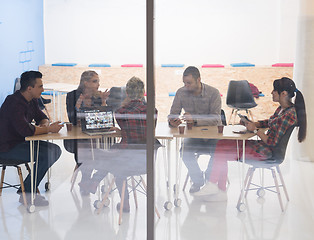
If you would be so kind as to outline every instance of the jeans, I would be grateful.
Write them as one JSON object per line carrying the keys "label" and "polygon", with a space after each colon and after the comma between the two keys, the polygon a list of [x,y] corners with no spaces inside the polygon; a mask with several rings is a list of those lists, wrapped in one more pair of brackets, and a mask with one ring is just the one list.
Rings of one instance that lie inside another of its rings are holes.
{"label": "jeans", "polygon": [[[36,189],[48,170],[59,158],[61,154],[61,150],[59,146],[55,144],[49,142],[43,141],[39,141],[39,145],[38,164],[37,168],[38,168],[36,185],[34,189]],[[19,160],[24,160],[30,162],[30,144],[29,140],[24,142],[17,145],[8,152],[0,152],[0,158],[6,159]],[[29,173],[24,182],[25,192],[31,192],[31,177]],[[37,149],[38,143],[36,140],[34,143],[34,159],[36,162],[37,154]],[[36,163],[34,166],[34,171],[36,168]],[[34,178],[35,180],[35,173]]]}
{"label": "jeans", "polygon": [[[218,140],[210,139],[189,138],[184,140],[183,157],[183,161],[188,170],[188,173],[192,180],[193,184],[199,185],[203,185],[204,183],[204,178],[203,173],[200,168],[197,161],[199,155],[204,154],[212,155],[212,154],[215,150],[215,149],[217,141]],[[210,160],[207,167],[207,168],[205,172],[205,179],[209,179],[209,175],[211,171],[211,166],[212,164]],[[182,146],[180,151],[182,155]]]}

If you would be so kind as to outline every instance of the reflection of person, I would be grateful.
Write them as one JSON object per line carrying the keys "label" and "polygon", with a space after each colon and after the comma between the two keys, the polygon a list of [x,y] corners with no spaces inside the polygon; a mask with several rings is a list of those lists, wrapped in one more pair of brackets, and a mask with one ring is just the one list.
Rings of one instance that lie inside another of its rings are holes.
{"label": "reflection of person", "polygon": [[[136,172],[142,170],[144,174],[146,171],[146,135],[147,125],[146,121],[147,107],[143,100],[144,94],[144,84],[138,77],[133,77],[126,83],[126,89],[127,97],[120,108],[116,110],[115,115],[117,122],[121,129],[113,128],[117,131],[121,131],[122,141],[113,147],[119,149],[115,158],[117,164],[117,168],[113,173],[116,178],[116,184],[121,197],[122,191],[122,184],[126,177],[132,175]],[[129,196],[126,188],[123,210],[123,212],[130,212],[129,201]],[[155,120],[157,120],[157,109],[155,109]],[[160,143],[156,140],[156,148]]]}
{"label": "reflection of person", "polygon": [[183,224],[180,227],[180,239],[195,239],[195,233],[197,233],[197,239],[217,239],[222,240],[227,239],[228,231],[228,224],[227,220],[226,213],[227,202],[210,202],[206,203],[193,199],[188,206],[188,212],[183,222],[180,221],[176,224]]}
{"label": "reflection of person", "polygon": [[[1,134],[0,143],[0,157],[4,159],[17,160],[23,160],[30,161],[30,145],[28,141],[25,141],[25,137],[34,135],[45,134],[50,132],[57,133],[63,127],[57,122],[49,124],[49,121],[46,115],[39,109],[37,100],[43,91],[42,74],[37,71],[30,71],[22,73],[21,77],[21,89],[13,94],[8,96],[0,109],[0,130]],[[37,184],[36,188],[39,184],[47,171],[61,155],[61,150],[57,145],[47,142],[39,141],[39,146]],[[47,202],[43,196],[38,195],[35,200],[35,205],[42,206],[48,205],[48,200]],[[31,191],[31,178],[29,174],[24,181],[25,192],[30,193]],[[35,144],[35,154],[37,151],[37,144]],[[23,199],[21,194],[20,201],[23,204]],[[28,193],[27,200],[30,201],[30,197]],[[36,123],[36,125],[32,124],[33,119]],[[17,193],[21,193],[21,189],[19,189]]]}
{"label": "reflection of person", "polygon": [[[244,123],[249,131],[253,131],[262,140],[250,140],[246,141],[245,154],[246,158],[254,160],[265,160],[272,157],[272,148],[276,146],[279,141],[291,126],[299,126],[298,135],[299,142],[301,142],[305,139],[306,133],[306,116],[305,105],[302,93],[296,89],[295,83],[291,79],[284,77],[273,82],[273,87],[272,96],[274,102],[279,102],[280,106],[276,110],[274,114],[267,120],[255,122],[251,122],[247,121]],[[228,167],[227,161],[237,160],[237,145],[235,140],[222,140],[217,143],[216,149],[213,155],[213,162],[212,171],[209,178],[209,182],[198,192],[194,194],[197,196],[201,196],[208,195],[208,199],[217,200],[227,200],[226,190],[226,186]],[[265,128],[265,126],[269,128],[266,134],[257,128]],[[290,99],[296,96],[294,105]],[[242,150],[240,147],[240,157],[242,154]]]}
{"label": "reflection of person", "polygon": [[[69,120],[73,125],[77,125],[78,121],[78,117],[77,114],[80,109],[84,107],[102,106],[106,106],[106,100],[110,94],[108,90],[104,92],[99,91],[98,89],[100,85],[99,82],[99,78],[98,74],[94,71],[89,70],[82,73],[79,85],[77,89],[68,93],[66,98],[66,102],[67,112]],[[90,146],[90,141],[86,140],[65,140],[64,143],[65,149],[70,152],[75,154],[75,159],[77,163],[79,162],[78,158],[83,159],[85,158],[77,155],[87,156],[83,153],[78,154],[78,148],[83,151],[87,150]],[[81,189],[84,193],[95,192],[97,185],[89,182],[93,169],[89,168],[89,166],[87,170],[84,166],[81,167],[82,173],[82,180],[80,184]],[[93,114],[90,119],[90,123],[95,122],[95,115]]]}
{"label": "reflection of person", "polygon": [[[200,71],[195,67],[189,66],[191,67],[186,68],[183,74],[183,79],[184,87],[182,87],[177,91],[171,107],[170,114],[168,117],[170,127],[178,127],[182,122],[179,116],[181,114],[182,108],[185,112],[183,115],[183,120],[188,123],[192,123],[196,126],[217,125],[221,122],[220,113],[221,115],[221,99],[219,91],[215,88],[201,82]],[[204,183],[204,179],[203,174],[197,162],[197,158],[195,154],[210,154],[211,150],[215,147],[216,140],[198,139],[184,139],[184,145],[183,160],[193,183],[190,190],[191,193],[198,191]],[[206,170],[206,175],[209,170]]]}

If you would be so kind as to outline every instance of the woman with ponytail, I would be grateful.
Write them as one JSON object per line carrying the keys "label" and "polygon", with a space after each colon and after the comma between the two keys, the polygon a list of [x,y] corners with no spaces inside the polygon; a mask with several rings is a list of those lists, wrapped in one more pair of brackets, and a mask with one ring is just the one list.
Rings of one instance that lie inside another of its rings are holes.
{"label": "woman with ponytail", "polygon": [[[272,97],[274,102],[278,102],[279,106],[270,118],[262,121],[254,122],[247,121],[241,123],[246,126],[247,130],[254,132],[260,139],[259,141],[251,140],[246,141],[245,154],[248,159],[264,161],[272,157],[272,150],[279,142],[289,128],[293,126],[298,126],[298,141],[300,142],[304,141],[306,134],[306,112],[304,100],[302,93],[297,89],[294,82],[290,78],[284,77],[274,81],[273,86]],[[196,196],[203,196],[208,201],[223,201],[227,200],[226,187],[228,168],[227,161],[236,161],[238,156],[237,149],[237,144],[236,140],[221,140],[217,143],[215,152],[212,157],[211,161],[213,161],[212,170],[208,181],[202,189],[194,194]],[[269,128],[266,133],[258,128]],[[240,156],[242,155],[242,145],[239,144]],[[291,100],[295,97],[294,104]]]}

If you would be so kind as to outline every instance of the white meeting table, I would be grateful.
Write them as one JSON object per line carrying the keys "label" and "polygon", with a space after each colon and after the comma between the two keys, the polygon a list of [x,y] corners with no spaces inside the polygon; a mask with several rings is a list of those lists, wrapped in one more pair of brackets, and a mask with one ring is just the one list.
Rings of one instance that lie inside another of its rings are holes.
{"label": "white meeting table", "polygon": [[[170,162],[171,142],[175,137],[176,141],[176,171],[175,196],[174,203],[178,208],[181,204],[181,200],[178,198],[179,190],[181,165],[182,161],[179,161],[179,141],[185,138],[221,139],[243,140],[243,150],[242,162],[243,164],[241,178],[241,182],[244,182],[245,147],[245,141],[255,135],[254,133],[239,134],[233,133],[233,130],[238,130],[239,126],[234,126],[230,125],[224,127],[223,133],[218,133],[217,126],[212,126],[194,127],[190,130],[185,129],[185,133],[180,135],[177,128],[170,128],[167,122],[156,123],[155,138],[160,139],[166,147],[166,152],[163,158],[167,160],[167,165],[165,162],[165,173],[168,197],[168,201],[165,202],[164,207],[167,210],[171,209],[172,205],[171,200],[171,175]],[[35,212],[34,199],[34,172],[33,170],[35,158],[34,147],[35,141],[44,140],[42,141],[73,139],[97,139],[121,137],[119,133],[114,133],[106,135],[102,135],[90,136],[82,132],[80,127],[73,126],[71,131],[67,131],[65,126],[62,128],[59,133],[52,133],[32,136],[24,138],[26,141],[30,141],[31,177],[31,204],[28,208],[29,212]],[[244,190],[244,186],[241,187],[241,201],[237,205],[238,211],[243,211],[242,208],[246,206],[243,204]],[[184,146],[184,140],[183,142],[183,148]]]}
{"label": "white meeting table", "polygon": [[[75,126],[72,127],[72,131],[67,131],[66,127],[64,126],[59,133],[53,133],[38,135],[30,136],[25,138],[25,140],[30,142],[30,153],[31,167],[30,165],[31,173],[31,204],[28,208],[28,211],[31,213],[35,211],[34,198],[34,165],[35,159],[35,153],[34,146],[35,142],[40,140],[45,141],[59,140],[74,139],[99,139],[114,138],[121,137],[120,133],[113,133],[106,135],[97,135],[91,136],[86,134],[81,131],[81,127]],[[168,123],[158,123],[156,127],[156,137],[166,143],[167,154],[166,159],[170,159],[170,143],[173,138],[173,134],[175,129],[169,129]],[[170,161],[168,161],[168,170],[166,175],[168,179],[169,183],[165,182],[170,186]],[[164,204],[170,209],[169,204],[170,200]],[[170,198],[170,194],[168,194],[169,200]]]}

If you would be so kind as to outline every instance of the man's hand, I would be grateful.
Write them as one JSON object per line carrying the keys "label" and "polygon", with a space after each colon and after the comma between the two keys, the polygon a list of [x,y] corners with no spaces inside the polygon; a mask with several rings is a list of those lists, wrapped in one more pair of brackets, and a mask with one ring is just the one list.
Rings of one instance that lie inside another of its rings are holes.
{"label": "man's hand", "polygon": [[41,120],[38,126],[41,127],[48,127],[49,125],[49,120],[48,119],[45,119]]}
{"label": "man's hand", "polygon": [[177,127],[183,122],[178,118],[172,118],[170,119],[169,120],[169,124],[173,127]]}
{"label": "man's hand", "polygon": [[193,123],[193,119],[191,114],[187,112],[186,111],[183,115],[183,120],[187,122],[185,123]]}
{"label": "man's hand", "polygon": [[48,128],[48,132],[57,133],[60,131],[60,130],[64,125],[59,124],[62,122],[58,121],[57,122],[51,123]]}

